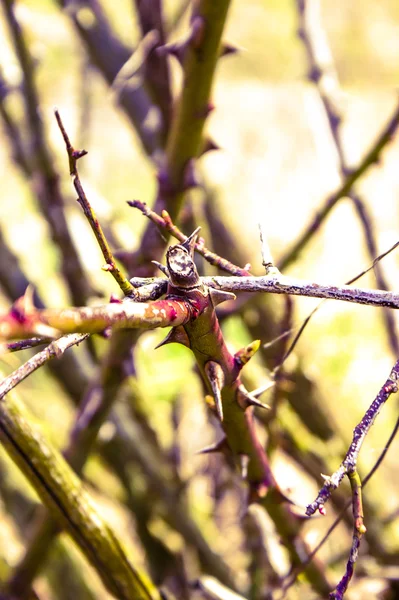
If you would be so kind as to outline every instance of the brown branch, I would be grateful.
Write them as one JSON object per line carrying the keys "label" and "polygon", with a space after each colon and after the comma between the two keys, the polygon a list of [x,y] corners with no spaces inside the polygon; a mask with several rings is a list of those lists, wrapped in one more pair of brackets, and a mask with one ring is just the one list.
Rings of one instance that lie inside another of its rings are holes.
{"label": "brown branch", "polygon": [[383,406],[392,393],[398,392],[399,368],[399,361],[397,361],[392,370],[390,375],[360,422],[354,429],[353,439],[345,458],[338,469],[329,477],[325,476],[325,483],[319,492],[317,497],[306,509],[306,514],[311,517],[316,511],[325,514],[324,505],[332,493],[340,484],[344,476],[348,476],[351,484],[354,524],[352,545],[345,573],[334,592],[330,594],[330,599],[342,600],[353,573],[361,538],[366,531],[364,524],[361,491],[361,484],[357,469],[357,460],[362,445],[370,429]]}
{"label": "brown branch", "polygon": [[[301,567],[293,570],[282,587],[282,595],[280,600],[283,600],[288,590],[295,582],[300,574],[304,569],[312,560],[327,541],[332,533],[343,519],[348,508],[349,508],[353,500],[348,500],[338,516],[312,551],[308,556]],[[371,469],[364,479],[362,485],[362,489],[366,486],[382,463],[387,453],[399,430],[399,417],[381,453]]]}
{"label": "brown branch", "polygon": [[110,272],[125,295],[131,297],[137,297],[133,287],[117,266],[114,258],[96,215],[87,198],[81,183],[77,167],[77,161],[82,157],[88,153],[84,150],[74,150],[65,129],[58,111],[56,109],[55,114],[56,119],[64,140],[69,160],[69,167],[70,173],[73,177],[73,183],[78,196],[78,200],[97,240],[107,265],[103,269]]}

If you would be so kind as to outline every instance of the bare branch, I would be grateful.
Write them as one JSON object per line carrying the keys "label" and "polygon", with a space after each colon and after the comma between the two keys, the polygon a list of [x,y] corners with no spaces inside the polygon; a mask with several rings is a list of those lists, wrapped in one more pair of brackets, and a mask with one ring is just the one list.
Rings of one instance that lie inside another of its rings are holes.
{"label": "bare branch", "polygon": [[[149,208],[146,203],[145,203],[138,200],[128,201],[129,205],[138,209],[156,225],[161,231],[164,230],[168,231],[171,235],[181,242],[185,242],[187,238],[172,221],[169,213],[165,210],[162,211],[162,216],[160,216],[154,211]],[[210,264],[233,275],[240,276],[250,276],[249,271],[241,268],[214,253],[204,246],[202,237],[198,242],[196,242],[194,247],[196,252],[203,256]]]}
{"label": "bare branch", "polygon": [[356,468],[357,458],[363,442],[374,421],[384,404],[389,398],[391,394],[398,392],[399,366],[399,361],[397,361],[392,370],[389,377],[374,400],[361,421],[355,428],[352,442],[346,455],[344,460],[338,470],[330,477],[326,477],[326,482],[319,492],[315,501],[308,505],[305,513],[309,516],[313,514],[318,510],[323,510],[325,503],[328,499],[333,491],[337,488],[346,474],[352,471]]}
{"label": "bare branch", "polygon": [[55,114],[57,122],[63,136],[69,160],[69,165],[70,173],[73,177],[73,183],[78,196],[78,201],[82,208],[95,236],[106,261],[106,265],[103,269],[110,272],[125,295],[131,297],[137,297],[133,287],[117,266],[109,246],[96,215],[87,198],[81,183],[77,167],[77,161],[82,157],[88,153],[84,150],[76,151],[72,146],[58,111],[56,109]]}
{"label": "bare branch", "polygon": [[283,270],[296,260],[299,254],[301,253],[315,233],[324,222],[339,200],[350,193],[354,185],[360,178],[373,164],[377,163],[383,150],[386,146],[393,138],[397,130],[399,123],[399,103],[395,108],[393,114],[374,142],[357,168],[349,173],[340,188],[327,199],[322,207],[317,212],[315,216],[285,255],[278,261],[277,265],[280,270]]}
{"label": "bare branch", "polygon": [[[327,117],[338,158],[342,177],[347,177],[350,172],[350,166],[346,158],[342,138],[342,118],[340,106],[342,93],[340,89],[338,77],[328,43],[327,37],[323,29],[320,13],[320,0],[297,0],[300,25],[299,33],[305,47],[309,65],[309,77],[316,85]],[[367,250],[371,259],[374,260],[378,253],[376,238],[373,225],[373,218],[363,199],[356,191],[352,190],[348,195],[353,204],[363,229]],[[388,310],[383,310],[383,317],[388,340],[394,356],[399,356],[399,343],[396,331],[396,324],[392,313]],[[381,265],[375,264],[375,274],[378,289],[389,290]]]}
{"label": "bare branch", "polygon": [[71,334],[54,341],[46,348],[34,356],[21,366],[14,372],[0,382],[0,399],[28,376],[48,361],[55,358],[59,358],[64,352],[72,346],[80,343],[88,337],[88,334]]}

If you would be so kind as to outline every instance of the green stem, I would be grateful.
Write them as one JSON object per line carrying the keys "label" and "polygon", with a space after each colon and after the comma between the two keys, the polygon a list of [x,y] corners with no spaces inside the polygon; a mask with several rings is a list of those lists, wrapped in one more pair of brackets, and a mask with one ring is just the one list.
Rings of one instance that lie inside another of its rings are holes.
{"label": "green stem", "polygon": [[11,457],[31,483],[42,500],[50,510],[58,523],[65,528],[97,571],[107,589],[112,595],[121,600],[160,600],[160,595],[147,576],[136,569],[112,530],[102,521],[91,498],[78,478],[59,454],[44,438],[41,433],[30,426],[30,416],[12,392],[0,401],[0,439]]}
{"label": "green stem", "polygon": [[[165,159],[159,174],[159,190],[154,210],[159,213],[164,209],[168,211],[173,221],[177,219],[183,204],[185,190],[196,183],[192,179],[193,161],[197,158],[201,151],[205,121],[213,107],[210,103],[210,98],[216,65],[220,54],[221,39],[231,0],[199,0],[195,5],[191,21],[191,33],[183,49],[184,54],[182,91],[176,105],[167,142]],[[155,232],[150,223],[144,232],[140,249],[141,262],[159,257],[167,244]]]}

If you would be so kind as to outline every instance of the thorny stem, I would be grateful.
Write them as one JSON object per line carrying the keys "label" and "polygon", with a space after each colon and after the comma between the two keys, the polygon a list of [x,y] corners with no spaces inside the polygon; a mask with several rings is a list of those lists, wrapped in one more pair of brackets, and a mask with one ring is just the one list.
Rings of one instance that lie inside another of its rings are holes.
{"label": "thorny stem", "polygon": [[306,513],[309,517],[318,510],[322,510],[331,493],[339,486],[345,474],[356,467],[357,459],[360,449],[365,438],[381,409],[392,393],[398,392],[399,366],[399,359],[395,364],[387,380],[372,403],[359,424],[355,427],[352,442],[345,457],[338,470],[332,476],[327,478],[326,482],[319,492],[316,500],[307,506]]}
{"label": "thorny stem", "polygon": [[[163,160],[158,174],[159,186],[155,207],[157,213],[167,210],[173,220],[177,219],[183,203],[185,192],[196,184],[194,169],[195,160],[200,154],[202,146],[204,125],[213,106],[210,102],[211,91],[217,62],[220,55],[221,39],[227,16],[230,0],[200,0],[194,4],[190,25],[190,33],[182,48],[183,55],[183,80],[180,96],[176,103],[167,141]],[[154,236],[153,226],[149,224],[145,229],[140,247],[140,261],[144,262],[153,259],[160,259],[166,244],[158,235]],[[126,264],[131,262],[127,256]]]}
{"label": "thorny stem", "polygon": [[[48,329],[55,334],[78,332],[83,333],[99,333],[111,327],[116,329],[131,328],[153,329],[158,327],[177,326],[191,320],[193,307],[182,301],[170,298],[149,303],[124,302],[92,307],[83,307],[59,309],[46,309],[38,310],[31,308],[25,312],[17,302],[8,314],[0,316],[0,337],[4,340],[33,336]],[[214,289],[233,292],[240,291],[285,294],[331,299],[372,306],[399,308],[399,294],[377,290],[371,290],[346,286],[331,286],[305,282],[274,274],[272,276],[256,277],[201,277],[202,283]],[[148,291],[147,297],[151,296],[155,285],[157,293],[165,293],[167,280],[160,280],[146,286]]]}
{"label": "thorny stem", "polygon": [[[282,588],[282,595],[278,600],[283,600],[288,590],[295,582],[299,575],[303,572],[305,567],[310,563],[329,538],[332,533],[343,519],[346,512],[353,500],[348,500],[346,504],[330,527],[329,527],[323,537],[313,549],[300,567],[293,570],[284,584]],[[387,453],[399,430],[399,417],[381,453],[371,469],[364,479],[362,485],[362,489],[366,486],[382,463]]]}
{"label": "thorny stem", "polygon": [[389,377],[374,400],[361,421],[355,428],[352,442],[343,462],[334,474],[325,478],[326,482],[319,492],[317,498],[305,508],[307,516],[311,516],[317,511],[324,515],[324,505],[332,493],[340,484],[346,474],[349,478],[352,490],[352,498],[354,526],[351,550],[344,575],[334,591],[330,595],[330,599],[342,600],[353,573],[358,554],[361,538],[366,531],[364,524],[361,489],[361,482],[356,468],[358,456],[363,442],[381,409],[392,393],[396,393],[398,389],[399,371],[399,359],[392,369]]}
{"label": "thorny stem", "polygon": [[76,151],[72,146],[58,111],[59,110],[55,110],[55,116],[64,140],[69,160],[69,167],[70,173],[73,177],[73,183],[78,196],[78,200],[90,225],[106,261],[106,267],[102,268],[110,272],[121,289],[126,296],[134,297],[136,296],[134,288],[122,273],[116,264],[108,243],[105,237],[100,224],[93,209],[88,200],[81,183],[77,167],[77,160],[87,154],[86,150]]}

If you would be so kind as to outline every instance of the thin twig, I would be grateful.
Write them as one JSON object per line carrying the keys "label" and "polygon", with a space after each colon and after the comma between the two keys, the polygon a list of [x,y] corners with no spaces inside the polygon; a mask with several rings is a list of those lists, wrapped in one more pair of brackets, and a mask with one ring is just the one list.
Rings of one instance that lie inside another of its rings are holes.
{"label": "thin twig", "polygon": [[347,473],[350,481],[352,492],[352,497],[353,515],[354,521],[352,543],[349,557],[347,563],[345,572],[343,576],[333,592],[329,596],[330,600],[342,600],[353,575],[355,564],[357,560],[361,539],[366,532],[366,528],[364,525],[364,520],[362,500],[362,486],[360,478],[356,468],[351,468]]}
{"label": "thin twig", "polygon": [[[314,315],[324,303],[326,301],[322,299],[303,321],[297,330],[297,332],[281,362],[275,367],[274,372],[277,372],[294,350],[305,329]],[[345,285],[350,285],[354,283],[371,271],[372,271],[379,262],[393,251],[399,246],[399,240],[387,250],[375,258],[370,266],[346,282]],[[290,335],[295,329],[293,328],[283,333],[284,336]],[[269,342],[269,346],[273,344],[281,338],[281,336],[278,338]]]}
{"label": "thin twig", "polygon": [[[160,216],[154,211],[149,208],[146,203],[136,200],[128,201],[129,206],[138,209],[156,225],[161,231],[164,230],[168,231],[171,235],[181,242],[186,241],[187,236],[181,232],[179,228],[174,224],[169,214],[166,210],[162,210],[162,215]],[[233,275],[240,276],[250,276],[250,272],[235,265],[229,261],[219,256],[204,246],[202,238],[194,246],[196,252],[203,256],[210,264]],[[150,283],[151,279],[147,282]]]}
{"label": "thin twig", "polygon": [[354,185],[360,178],[373,164],[377,163],[384,148],[393,138],[397,130],[399,123],[399,104],[397,104],[394,110],[393,114],[376,139],[357,168],[349,173],[341,186],[325,202],[323,206],[319,209],[314,217],[284,256],[278,261],[277,265],[280,270],[286,269],[298,256],[303,250],[314,234],[320,227],[341,198],[348,195],[351,191]]}
{"label": "thin twig", "polygon": [[345,573],[334,591],[330,595],[330,599],[342,600],[353,573],[361,538],[366,531],[363,520],[363,514],[360,477],[357,472],[357,460],[362,444],[381,409],[392,393],[396,393],[398,389],[399,371],[399,359],[391,371],[390,375],[361,421],[354,429],[353,439],[345,458],[338,469],[329,477],[325,476],[325,483],[319,492],[317,497],[306,509],[306,513],[309,517],[317,511],[325,515],[324,505],[332,493],[340,484],[344,476],[348,476],[351,484],[354,522],[354,526],[351,550]]}
{"label": "thin twig", "polygon": [[78,344],[85,340],[88,336],[88,334],[71,334],[62,337],[57,340],[52,342],[45,349],[34,356],[7,377],[0,382],[0,400],[12,389],[32,373],[51,359],[58,358],[69,348],[74,345]]}
{"label": "thin twig", "polygon": [[31,338],[23,340],[2,345],[0,345],[0,356],[3,351],[12,353],[15,352],[36,347],[40,345],[47,344],[51,342],[51,338],[36,337]]}
{"label": "thin twig", "polygon": [[[300,23],[299,35],[303,41],[305,47],[309,65],[309,79],[315,83],[327,117],[335,148],[338,156],[340,172],[343,178],[347,177],[350,172],[350,166],[346,158],[342,137],[342,116],[340,106],[342,93],[340,89],[339,81],[326,35],[322,25],[319,0],[297,0],[297,4]],[[378,254],[372,216],[364,201],[356,191],[352,190],[348,195],[353,204],[363,229],[367,250],[372,261]],[[389,310],[383,310],[383,317],[387,335],[390,346],[395,357],[399,355],[399,343],[396,331],[396,324],[392,314]],[[375,275],[378,288],[388,290],[389,288],[381,266],[375,263]]]}
{"label": "thin twig", "polygon": [[57,109],[55,111],[55,116],[64,140],[69,160],[69,167],[70,173],[73,177],[73,183],[78,196],[78,200],[97,240],[105,260],[106,264],[103,269],[110,272],[125,295],[131,297],[136,297],[135,291],[129,280],[125,277],[117,266],[114,258],[96,215],[87,198],[80,180],[77,165],[78,160],[88,153],[84,150],[74,150]]}
{"label": "thin twig", "polygon": [[[282,588],[283,593],[279,600],[283,600],[288,590],[295,582],[299,576],[327,541],[332,533],[343,519],[346,512],[353,500],[348,500],[345,506],[326,532],[322,538],[308,556],[301,567],[293,570],[290,574],[288,579],[284,584]],[[364,479],[362,486],[364,489],[371,479],[382,463],[387,453],[399,430],[399,417],[381,453],[371,469]]]}
{"label": "thin twig", "polygon": [[356,466],[357,458],[363,442],[374,421],[381,409],[392,393],[398,392],[399,366],[399,359],[395,364],[386,382],[382,387],[361,421],[355,428],[352,442],[346,455],[338,470],[331,476],[327,478],[316,499],[312,503],[307,506],[306,513],[309,517],[317,511],[323,511],[326,502],[332,493],[340,484],[345,474],[352,471]]}

